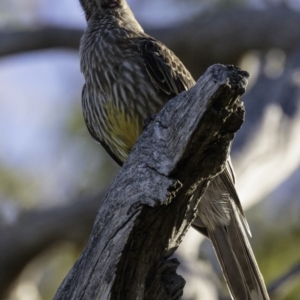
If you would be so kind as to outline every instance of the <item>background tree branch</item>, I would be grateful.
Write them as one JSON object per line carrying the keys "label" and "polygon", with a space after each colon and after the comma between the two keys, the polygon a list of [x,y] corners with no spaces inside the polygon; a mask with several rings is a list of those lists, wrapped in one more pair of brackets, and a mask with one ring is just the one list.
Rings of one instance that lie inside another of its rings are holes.
{"label": "background tree branch", "polygon": [[82,244],[87,240],[98,209],[101,205],[102,199],[105,193],[100,193],[94,196],[86,197],[82,196],[63,206],[58,206],[50,209],[38,210],[39,209],[23,212],[15,223],[0,228],[0,299],[4,299],[5,295],[14,281],[26,264],[39,254],[52,245],[60,241],[74,241],[78,244]]}
{"label": "background tree branch", "polygon": [[[300,36],[300,13],[281,6],[270,9],[264,10],[243,9],[239,8],[235,9],[217,11],[210,14],[200,15],[191,21],[182,23],[168,28],[152,29],[154,28],[146,28],[145,31],[151,35],[162,41],[178,55],[196,78],[210,65],[216,62],[225,63],[231,63],[235,64],[238,60],[246,51],[254,49],[265,50],[275,47],[288,51],[292,50],[299,44]],[[29,51],[53,48],[68,48],[78,50],[80,38],[82,34],[82,30],[70,28],[41,25],[39,29],[35,29],[24,31],[0,31],[0,56],[9,55]]]}

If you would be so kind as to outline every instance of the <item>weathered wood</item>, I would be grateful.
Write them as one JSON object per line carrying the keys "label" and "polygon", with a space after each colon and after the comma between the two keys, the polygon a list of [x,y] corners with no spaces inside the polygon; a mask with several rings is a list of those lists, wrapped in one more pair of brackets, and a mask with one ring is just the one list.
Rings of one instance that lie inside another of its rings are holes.
{"label": "weathered wood", "polygon": [[238,97],[245,92],[248,74],[233,66],[214,65],[207,70],[193,88],[171,100],[147,127],[134,147],[127,161],[114,179],[109,189],[97,216],[88,245],[58,290],[55,299],[135,299],[180,299],[185,281],[175,273],[177,261],[168,259],[175,251],[194,218],[197,205],[210,180],[223,169],[234,134],[242,125],[244,117],[244,108]]}

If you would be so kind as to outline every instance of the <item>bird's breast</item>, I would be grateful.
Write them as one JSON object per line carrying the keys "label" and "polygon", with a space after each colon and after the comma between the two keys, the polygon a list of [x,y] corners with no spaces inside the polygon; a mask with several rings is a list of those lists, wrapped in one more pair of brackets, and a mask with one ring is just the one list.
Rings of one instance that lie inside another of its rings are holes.
{"label": "bird's breast", "polygon": [[81,68],[85,78],[87,92],[84,105],[88,108],[89,115],[85,116],[87,122],[99,140],[104,141],[120,160],[125,161],[131,149],[141,133],[143,128],[144,121],[149,115],[157,113],[167,101],[158,92],[155,86],[152,85],[140,54],[136,49],[129,46],[124,48],[124,43],[116,43],[113,45],[114,40],[106,38],[99,38],[96,43],[82,47],[81,54]]}
{"label": "bird's breast", "polygon": [[136,114],[128,113],[115,106],[113,102],[108,102],[102,107],[105,111],[107,118],[107,127],[106,132],[108,136],[108,140],[112,149],[116,152],[118,152],[118,157],[123,161],[125,161],[130,151],[140,135],[142,131],[143,123],[141,118]]}

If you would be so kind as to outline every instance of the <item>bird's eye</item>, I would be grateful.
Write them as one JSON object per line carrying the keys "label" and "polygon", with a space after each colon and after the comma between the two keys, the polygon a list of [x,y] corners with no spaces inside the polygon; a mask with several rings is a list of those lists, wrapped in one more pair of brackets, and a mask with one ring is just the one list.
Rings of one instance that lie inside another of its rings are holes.
{"label": "bird's eye", "polygon": [[90,18],[91,14],[90,13],[86,13],[85,15],[87,22]]}
{"label": "bird's eye", "polygon": [[106,2],[102,4],[102,8],[106,9],[109,8],[114,8],[119,6],[119,1],[117,0],[110,0],[106,1]]}

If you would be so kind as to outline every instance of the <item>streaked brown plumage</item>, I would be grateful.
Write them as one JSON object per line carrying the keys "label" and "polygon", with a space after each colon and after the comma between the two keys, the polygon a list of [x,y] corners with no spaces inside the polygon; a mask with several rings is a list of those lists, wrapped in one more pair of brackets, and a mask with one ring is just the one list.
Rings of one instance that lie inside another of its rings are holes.
{"label": "streaked brown plumage", "polygon": [[[179,93],[192,87],[195,83],[194,79],[174,53],[161,43],[145,33],[134,17],[125,0],[80,0],[87,19],[88,26],[81,40],[80,52],[81,56],[81,69],[85,78],[85,83],[82,94],[83,114],[88,129],[94,139],[101,143],[114,160],[120,165],[124,163],[134,143],[142,131],[144,120],[150,115],[156,113],[163,107],[165,103]],[[198,213],[193,225],[197,230],[209,237],[212,241],[233,299],[246,300],[269,299],[266,290],[264,282],[253,254],[241,221],[247,226],[243,210],[234,186],[234,176],[232,167],[229,160],[224,172],[215,178],[210,184],[198,207]]]}

